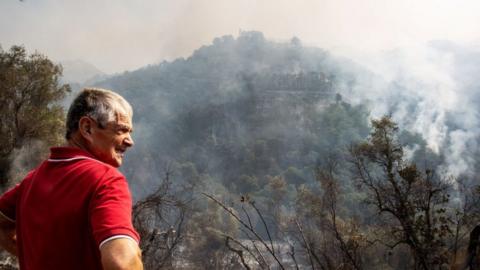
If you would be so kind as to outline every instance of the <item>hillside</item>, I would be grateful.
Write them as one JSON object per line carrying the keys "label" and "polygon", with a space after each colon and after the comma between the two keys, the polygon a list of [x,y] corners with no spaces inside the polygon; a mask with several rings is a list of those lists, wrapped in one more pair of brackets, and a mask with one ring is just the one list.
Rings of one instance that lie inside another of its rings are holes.
{"label": "hillside", "polygon": [[[294,38],[288,43],[279,43],[267,41],[260,32],[243,32],[237,39],[227,36],[215,39],[212,45],[202,47],[194,52],[191,57],[150,66],[114,77],[100,83],[101,86],[119,91],[134,105],[137,146],[128,157],[128,162],[137,170],[127,173],[134,185],[154,185],[158,178],[158,171],[153,169],[169,160],[184,164],[191,164],[198,173],[210,176],[213,183],[222,183],[233,192],[251,191],[243,181],[249,177],[259,181],[253,185],[263,187],[267,176],[282,175],[292,170],[300,174],[290,183],[297,184],[312,182],[311,169],[325,155],[337,151],[351,142],[365,137],[368,133],[368,112],[364,106],[353,106],[343,101],[338,91],[353,68],[368,73],[352,64],[338,61],[322,49],[303,47],[298,39]],[[147,155],[150,161],[145,161]]]}
{"label": "hillside", "polygon": [[[338,58],[321,49],[303,46],[297,37],[288,42],[271,42],[258,32],[242,32],[238,37],[224,36],[197,50],[188,58],[162,63],[114,76],[96,85],[118,91],[130,101],[134,108],[135,147],[129,152],[123,170],[129,180],[136,202],[134,223],[146,241],[142,242],[146,269],[154,269],[176,265],[177,269],[240,269],[239,257],[246,256],[248,264],[265,268],[283,265],[284,269],[303,269],[315,265],[327,270],[343,262],[355,269],[408,269],[419,263],[445,267],[451,256],[445,245],[454,242],[464,247],[465,239],[448,234],[455,227],[466,236],[470,225],[466,223],[451,224],[453,217],[478,221],[475,205],[460,211],[457,204],[467,206],[476,195],[472,180],[460,182],[464,189],[450,189],[448,175],[436,172],[450,158],[448,154],[456,144],[433,151],[425,140],[429,134],[415,133],[427,107],[435,113],[442,111],[426,102],[425,96],[411,94],[420,87],[436,87],[407,76],[389,81],[346,59]],[[396,116],[401,122],[400,129],[387,117],[370,124],[372,109]],[[387,248],[388,243],[393,243],[404,237],[416,237],[415,243],[407,243],[398,248]],[[445,133],[457,131],[454,123],[445,126]],[[250,253],[244,255],[232,246],[231,239],[235,247]],[[261,242],[271,242],[259,249]],[[424,222],[426,216],[433,222]]]}
{"label": "hillside", "polygon": [[88,82],[98,81],[105,78],[106,74],[97,68],[93,65],[87,62],[80,60],[70,60],[68,61],[63,61],[59,64],[61,64],[63,68],[63,72],[62,81],[66,83],[71,83],[80,84]]}

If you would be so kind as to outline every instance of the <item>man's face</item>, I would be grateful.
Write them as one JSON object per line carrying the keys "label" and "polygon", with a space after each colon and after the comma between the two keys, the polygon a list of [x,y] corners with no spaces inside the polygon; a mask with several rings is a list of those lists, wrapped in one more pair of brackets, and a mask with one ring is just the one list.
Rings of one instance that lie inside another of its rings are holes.
{"label": "man's face", "polygon": [[92,142],[89,149],[92,154],[101,161],[116,167],[121,166],[124,154],[129,147],[133,146],[134,143],[131,137],[132,129],[132,121],[130,116],[119,114],[118,113],[116,121],[109,122],[105,128],[100,128],[96,122],[92,128]]}

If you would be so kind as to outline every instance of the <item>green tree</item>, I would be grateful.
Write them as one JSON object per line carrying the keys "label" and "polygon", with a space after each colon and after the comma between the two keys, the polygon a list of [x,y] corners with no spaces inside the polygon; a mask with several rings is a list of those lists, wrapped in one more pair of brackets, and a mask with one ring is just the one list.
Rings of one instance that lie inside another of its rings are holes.
{"label": "green tree", "polygon": [[386,224],[391,233],[385,244],[392,249],[399,245],[406,245],[409,249],[413,259],[413,269],[425,270],[430,269],[439,269],[447,263],[446,244],[447,238],[450,234],[450,223],[446,213],[446,209],[449,198],[447,181],[440,179],[432,170],[420,171],[415,164],[404,160],[403,146],[398,141],[398,127],[388,116],[372,122],[373,130],[367,141],[352,147],[351,152],[357,184],[368,193],[367,203],[371,204],[382,218],[386,218]]}
{"label": "green tree", "polygon": [[[62,73],[61,65],[56,65],[45,56],[38,53],[28,54],[23,46],[12,46],[9,51],[5,51],[0,48],[0,111],[2,116],[0,120],[0,189],[4,189],[11,179],[10,171],[15,154],[23,148],[33,143],[42,145],[40,152],[45,153],[47,146],[59,143],[64,135],[64,111],[59,103],[70,90],[69,86],[60,84],[59,79]],[[39,160],[33,155],[26,155],[28,160]],[[30,163],[27,167],[34,165]]]}

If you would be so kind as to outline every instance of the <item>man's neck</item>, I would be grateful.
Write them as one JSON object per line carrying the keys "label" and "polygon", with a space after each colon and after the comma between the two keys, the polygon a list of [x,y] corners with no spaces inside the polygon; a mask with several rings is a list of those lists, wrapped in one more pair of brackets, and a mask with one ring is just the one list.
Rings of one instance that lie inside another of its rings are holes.
{"label": "man's neck", "polygon": [[81,149],[87,152],[90,152],[83,139],[84,138],[78,138],[80,137],[76,134],[71,137],[71,138],[67,140],[66,146],[70,147],[77,148]]}

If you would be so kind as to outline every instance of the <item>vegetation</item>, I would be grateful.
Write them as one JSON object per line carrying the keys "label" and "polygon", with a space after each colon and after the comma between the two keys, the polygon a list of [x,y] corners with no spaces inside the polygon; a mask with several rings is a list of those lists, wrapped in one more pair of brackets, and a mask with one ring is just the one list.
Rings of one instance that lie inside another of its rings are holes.
{"label": "vegetation", "polygon": [[[61,67],[51,62],[47,57],[37,53],[27,55],[25,48],[18,46],[12,46],[9,51],[0,50],[0,105],[0,110],[2,117],[0,121],[0,189],[5,189],[10,180],[16,179],[15,175],[23,174],[27,171],[17,171],[21,168],[32,169],[36,163],[44,158],[48,146],[57,144],[62,138],[64,134],[64,110],[59,103],[70,90],[69,85],[59,85],[59,79],[62,73]],[[14,160],[22,163],[11,175],[11,168]]]}
{"label": "vegetation", "polygon": [[390,248],[403,244],[408,246],[413,259],[413,269],[437,269],[440,265],[448,263],[446,240],[451,233],[449,220],[446,207],[449,200],[449,183],[447,179],[440,179],[432,170],[428,169],[424,172],[418,170],[416,164],[404,161],[403,147],[399,143],[397,139],[398,127],[389,118],[385,117],[379,120],[372,121],[373,131],[367,142],[357,145],[351,149],[352,161],[354,165],[356,180],[361,188],[365,188],[368,195],[367,203],[372,205],[376,212],[380,215],[388,215],[387,219],[383,225],[390,233],[389,242],[384,244]]}

